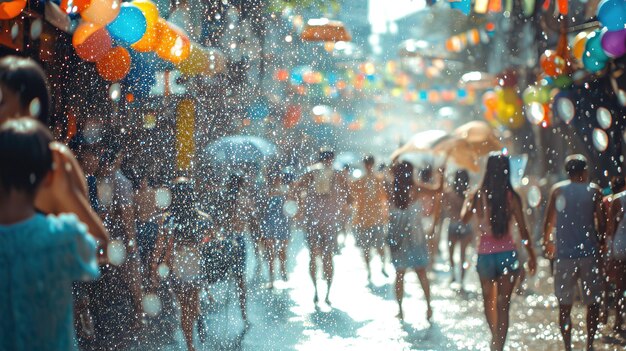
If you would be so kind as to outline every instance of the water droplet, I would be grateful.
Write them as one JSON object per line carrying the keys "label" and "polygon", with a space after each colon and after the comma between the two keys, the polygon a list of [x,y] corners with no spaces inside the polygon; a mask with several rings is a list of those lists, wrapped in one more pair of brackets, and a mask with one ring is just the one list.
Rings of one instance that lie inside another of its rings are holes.
{"label": "water droplet", "polygon": [[527,196],[528,203],[530,207],[534,208],[538,206],[542,199],[541,192],[538,186],[534,185],[529,188]]}
{"label": "water droplet", "polygon": [[30,35],[32,40],[38,40],[42,32],[42,20],[38,18],[33,21],[31,25],[30,31]]}
{"label": "water droplet", "polygon": [[126,256],[126,248],[122,240],[111,240],[107,247],[107,255],[109,262],[113,265],[118,266],[124,263]]}
{"label": "water droplet", "polygon": [[292,200],[289,200],[284,203],[283,210],[286,216],[290,217],[294,217],[297,214],[298,210],[298,205],[296,201]]}
{"label": "water droplet", "polygon": [[571,100],[567,98],[559,98],[556,103],[556,108],[559,115],[564,122],[569,124],[573,119],[575,115],[575,108]]}
{"label": "water droplet", "polygon": [[35,98],[30,102],[29,107],[29,112],[30,116],[36,118],[40,115],[41,111],[41,103],[39,99],[40,98]]}
{"label": "water droplet", "polygon": [[603,130],[598,128],[595,128],[592,135],[594,147],[599,151],[601,152],[606,150],[608,146],[608,142],[609,142],[607,133]]}
{"label": "water droplet", "polygon": [[546,111],[545,110],[544,106],[541,104],[536,102],[532,102],[528,107],[528,111],[527,116],[529,120],[532,124],[539,125],[545,118]]}
{"label": "water droplet", "polygon": [[566,206],[566,200],[564,196],[562,195],[558,195],[556,200],[555,203],[555,207],[558,212],[562,212],[565,210]]}
{"label": "water droplet", "polygon": [[160,188],[155,191],[155,199],[157,207],[164,209],[168,207],[170,205],[171,201],[171,193],[169,189],[165,188]]}
{"label": "water droplet", "polygon": [[612,116],[610,112],[607,108],[603,107],[600,107],[596,112],[596,116],[598,123],[602,129],[609,129],[612,123]]}
{"label": "water droplet", "polygon": [[109,90],[109,96],[112,101],[119,101],[119,100],[121,96],[121,87],[119,83],[114,83],[110,85]]}
{"label": "water droplet", "polygon": [[142,307],[145,313],[150,317],[155,317],[160,314],[162,307],[161,300],[156,294],[150,293],[143,296],[142,301]]}

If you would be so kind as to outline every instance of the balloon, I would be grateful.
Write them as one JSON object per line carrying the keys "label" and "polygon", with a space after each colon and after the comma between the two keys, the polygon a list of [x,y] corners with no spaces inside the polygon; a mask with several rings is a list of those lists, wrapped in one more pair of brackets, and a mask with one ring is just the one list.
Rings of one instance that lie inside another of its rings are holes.
{"label": "balloon", "polygon": [[524,104],[530,104],[534,102],[538,102],[539,98],[539,90],[537,86],[531,85],[525,89],[522,95],[522,97]]}
{"label": "balloon", "polygon": [[194,76],[202,73],[209,69],[209,59],[208,55],[202,48],[197,45],[191,45],[190,52],[189,56],[183,61],[182,61],[178,67],[182,74],[189,76]]}
{"label": "balloon", "polygon": [[593,73],[596,73],[602,70],[606,67],[606,62],[608,61],[600,61],[586,54],[583,57],[583,64],[585,68],[589,71]]}
{"label": "balloon", "polygon": [[513,69],[509,68],[500,73],[496,76],[496,79],[498,83],[501,87],[513,87],[517,86],[518,81],[518,77],[517,72]]}
{"label": "balloon", "polygon": [[60,7],[62,11],[68,14],[76,13],[77,12],[79,13],[85,10],[91,4],[91,0],[62,0],[60,4]]}
{"label": "balloon", "polygon": [[540,64],[546,75],[551,76],[555,76],[563,73],[566,64],[564,59],[556,54],[553,50],[546,50],[542,55],[540,59]]}
{"label": "balloon", "polygon": [[119,14],[116,19],[107,26],[107,28],[111,34],[112,37],[128,44],[133,44],[139,41],[143,37],[146,32],[147,26],[147,21],[145,16],[139,8],[130,3],[122,3]]}
{"label": "balloon", "polygon": [[585,51],[585,47],[587,40],[588,32],[582,32],[578,33],[573,41],[572,48],[572,55],[579,61],[581,61],[584,53]]}
{"label": "balloon", "polygon": [[603,26],[607,27],[609,31],[614,31],[621,30],[626,28],[624,25],[626,22],[626,7],[622,0],[604,0],[597,6],[597,19],[601,22]]}
{"label": "balloon", "polygon": [[495,111],[497,109],[498,105],[498,98],[495,92],[489,91],[490,92],[486,92],[483,96],[483,103],[485,106],[487,110]]}
{"label": "balloon", "polygon": [[163,19],[159,18],[156,24],[157,36],[160,42],[156,46],[155,51],[160,58],[178,65],[189,56],[190,50],[190,41],[186,34],[179,28],[169,23]]}
{"label": "balloon", "polygon": [[108,53],[112,46],[112,40],[106,28],[92,23],[82,22],[76,29],[72,38],[72,44],[74,47],[77,55],[82,59],[89,62],[96,62]]}
{"label": "balloon", "polygon": [[120,11],[121,5],[121,0],[92,0],[90,5],[84,10],[80,13],[82,17],[85,21],[100,25],[106,25],[110,23],[115,20],[118,15]]}
{"label": "balloon", "polygon": [[499,100],[496,112],[496,117],[500,123],[510,128],[516,129],[522,126],[524,122],[521,107],[521,103],[517,94],[514,88],[503,88],[501,89],[496,89],[495,93]]}
{"label": "balloon", "polygon": [[6,20],[14,18],[19,15],[26,6],[26,0],[12,0],[14,1],[0,2],[0,20]]}
{"label": "balloon", "polygon": [[562,75],[558,77],[557,77],[554,82],[555,86],[561,89],[566,89],[570,87],[573,83],[573,79],[568,75]]}
{"label": "balloon", "polygon": [[450,6],[452,9],[456,9],[460,11],[465,15],[469,15],[471,10],[471,1],[469,0],[456,0],[454,1],[450,1]]}
{"label": "balloon", "polygon": [[620,57],[626,53],[626,29],[616,31],[609,31],[603,30],[601,37],[601,44],[603,49],[605,53],[608,57],[615,58]]}
{"label": "balloon", "polygon": [[159,18],[159,11],[155,4],[149,0],[137,0],[130,2],[141,10],[146,20],[146,31],[142,38],[131,46],[135,50],[141,52],[146,52],[154,50],[157,43],[157,39],[156,24]]}
{"label": "balloon", "polygon": [[590,33],[587,37],[587,41],[585,47],[585,52],[584,56],[588,56],[596,61],[600,62],[604,62],[608,60],[608,56],[605,53],[602,47],[601,37],[601,33],[600,29]]}
{"label": "balloon", "polygon": [[108,81],[115,82],[119,81],[127,75],[130,69],[131,59],[129,52],[124,47],[115,47],[108,52],[103,58],[96,62],[96,69],[102,78]]}

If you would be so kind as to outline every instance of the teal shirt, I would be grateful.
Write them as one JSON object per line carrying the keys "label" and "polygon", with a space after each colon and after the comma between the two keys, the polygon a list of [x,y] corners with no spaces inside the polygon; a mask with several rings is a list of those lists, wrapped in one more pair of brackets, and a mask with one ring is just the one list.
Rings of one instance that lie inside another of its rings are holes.
{"label": "teal shirt", "polygon": [[0,351],[41,350],[75,350],[73,319],[72,283],[76,281],[96,279],[99,273],[96,257],[96,242],[87,232],[86,228],[74,215],[46,216],[37,214],[27,220],[8,226],[0,226]]}

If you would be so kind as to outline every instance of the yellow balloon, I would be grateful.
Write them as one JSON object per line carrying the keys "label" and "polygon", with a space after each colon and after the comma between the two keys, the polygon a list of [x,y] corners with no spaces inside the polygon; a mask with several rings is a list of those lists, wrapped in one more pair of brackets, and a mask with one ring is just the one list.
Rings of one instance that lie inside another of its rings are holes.
{"label": "yellow balloon", "polygon": [[584,53],[587,40],[587,38],[588,32],[581,32],[577,34],[572,43],[572,54],[573,56],[576,60],[581,61]]}
{"label": "yellow balloon", "polygon": [[182,74],[189,76],[193,76],[198,75],[203,73],[209,69],[209,55],[202,48],[195,44],[192,43],[189,56],[183,61],[182,61],[178,67]]}

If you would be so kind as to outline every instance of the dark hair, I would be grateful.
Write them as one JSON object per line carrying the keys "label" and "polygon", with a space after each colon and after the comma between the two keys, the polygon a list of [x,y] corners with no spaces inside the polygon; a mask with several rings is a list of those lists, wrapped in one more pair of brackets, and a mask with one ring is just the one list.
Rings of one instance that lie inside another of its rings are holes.
{"label": "dark hair", "polygon": [[392,170],[394,177],[393,198],[394,204],[397,208],[404,209],[408,208],[410,199],[410,194],[414,187],[413,172],[413,166],[408,162],[404,161],[393,166]]}
{"label": "dark hair", "polygon": [[220,226],[227,227],[231,224],[235,217],[238,210],[237,205],[239,194],[244,182],[243,177],[237,174],[231,174],[227,182],[225,196],[221,199],[219,209],[217,215],[220,222]]}
{"label": "dark hair", "polygon": [[52,155],[49,145],[53,140],[52,135],[45,126],[36,120],[28,117],[6,120],[0,127],[0,188],[7,192],[11,190],[23,191],[33,196],[46,175],[52,168]]}
{"label": "dark hair", "polygon": [[500,238],[508,234],[510,215],[508,199],[510,195],[518,196],[513,189],[510,179],[510,164],[509,157],[499,152],[492,152],[488,157],[486,169],[481,189],[482,195],[486,198],[489,211],[492,234],[495,238]]}
{"label": "dark hair", "polygon": [[461,197],[465,198],[465,193],[467,190],[469,186],[469,175],[467,171],[463,169],[461,169],[456,171],[453,185],[453,189],[455,193]]}
{"label": "dark hair", "polygon": [[621,192],[626,186],[626,179],[622,176],[615,176],[611,178],[610,182],[611,192],[614,194]]}
{"label": "dark hair", "polygon": [[427,165],[427,166],[420,170],[419,175],[420,181],[424,183],[428,183],[432,180],[433,172],[432,167],[429,165]]}
{"label": "dark hair", "polygon": [[333,160],[335,156],[333,151],[332,150],[324,149],[320,151],[319,155],[319,159],[320,161],[324,161]]}
{"label": "dark hair", "polygon": [[367,165],[373,166],[375,164],[375,160],[374,156],[370,155],[368,155],[363,158],[363,162],[366,166]]}
{"label": "dark hair", "polygon": [[565,161],[565,170],[569,177],[580,176],[587,168],[587,159],[583,155],[579,154],[575,154],[567,157]]}
{"label": "dark hair", "polygon": [[16,93],[19,97],[22,108],[28,109],[33,101],[37,99],[40,105],[36,115],[31,117],[36,118],[47,126],[50,112],[50,95],[46,76],[43,70],[38,63],[31,59],[14,56],[8,56],[0,59],[0,84],[12,91]]}

